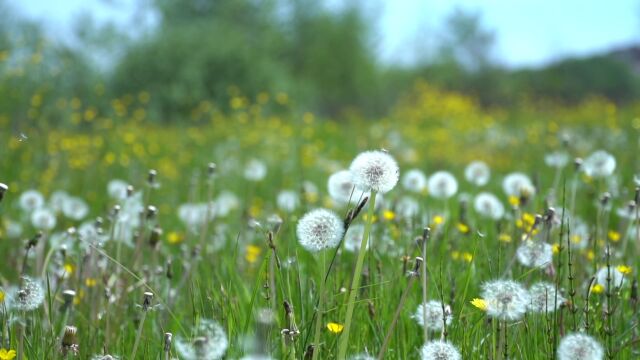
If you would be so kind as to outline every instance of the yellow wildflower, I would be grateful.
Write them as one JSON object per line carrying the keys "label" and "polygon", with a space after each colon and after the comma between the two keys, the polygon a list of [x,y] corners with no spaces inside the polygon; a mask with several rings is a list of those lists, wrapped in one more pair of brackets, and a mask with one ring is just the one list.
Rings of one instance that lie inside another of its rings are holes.
{"label": "yellow wildflower", "polygon": [[473,298],[475,299],[471,300],[471,304],[477,308],[483,311],[486,311],[487,309],[487,305],[485,300],[480,298]]}
{"label": "yellow wildflower", "polygon": [[586,256],[588,260],[593,260],[595,258],[595,254],[593,250],[589,250],[588,252],[587,250]]}
{"label": "yellow wildflower", "polygon": [[15,358],[16,356],[17,355],[15,350],[7,350],[3,348],[1,349],[0,350],[0,360],[11,360]]}
{"label": "yellow wildflower", "polygon": [[619,241],[621,237],[620,233],[614,230],[610,230],[608,233],[608,238],[613,242],[617,242]]}
{"label": "yellow wildflower", "polygon": [[180,233],[172,231],[167,234],[167,240],[169,243],[170,244],[174,245],[182,242],[184,238],[183,237]]}
{"label": "yellow wildflower", "polygon": [[4,302],[5,297],[5,293],[1,290],[0,291],[0,303]]}
{"label": "yellow wildflower", "polygon": [[388,221],[394,220],[396,215],[395,214],[393,211],[389,210],[385,210],[383,213],[383,218]]}
{"label": "yellow wildflower", "polygon": [[88,287],[93,287],[97,285],[97,280],[94,278],[87,278],[85,281],[85,285]]}
{"label": "yellow wildflower", "polygon": [[503,233],[498,236],[498,239],[500,242],[509,243],[513,240],[512,239],[510,235],[505,233]]}
{"label": "yellow wildflower", "polygon": [[600,284],[596,284],[592,286],[591,291],[592,293],[599,294],[603,292],[604,291],[604,287]]}
{"label": "yellow wildflower", "polygon": [[514,196],[509,196],[508,200],[509,204],[513,207],[518,207],[520,204],[520,199],[518,197]]}
{"label": "yellow wildflower", "polygon": [[473,255],[471,253],[467,252],[463,252],[462,255],[463,260],[464,260],[469,263],[473,260]]}
{"label": "yellow wildflower", "polygon": [[444,221],[444,217],[440,215],[435,215],[433,219],[433,224],[434,226],[442,224]]}
{"label": "yellow wildflower", "polygon": [[327,329],[331,332],[337,334],[341,333],[344,327],[344,325],[338,323],[330,322],[328,323],[327,324]]}
{"label": "yellow wildflower", "polygon": [[[363,216],[363,220],[366,222],[370,221],[369,220],[368,218],[368,214],[364,214]],[[373,215],[372,220],[373,223],[377,222],[378,219],[376,215]]]}
{"label": "yellow wildflower", "polygon": [[72,274],[74,271],[74,265],[70,263],[65,263],[63,267],[64,268],[64,272],[68,275]]}
{"label": "yellow wildflower", "polygon": [[619,265],[618,267],[617,265],[617,270],[623,274],[626,275],[630,274],[632,272],[632,268],[628,266],[624,265]]}
{"label": "yellow wildflower", "polygon": [[455,260],[459,259],[460,255],[460,252],[455,250],[451,252],[451,256],[453,260]]}
{"label": "yellow wildflower", "polygon": [[255,245],[247,245],[246,250],[245,259],[250,263],[255,263],[262,251],[260,247]]}
{"label": "yellow wildflower", "polygon": [[469,226],[463,223],[458,223],[457,226],[458,230],[462,233],[464,234],[468,234],[470,230]]}
{"label": "yellow wildflower", "polygon": [[552,246],[552,250],[553,254],[558,254],[560,251],[560,244],[558,243],[554,243]]}

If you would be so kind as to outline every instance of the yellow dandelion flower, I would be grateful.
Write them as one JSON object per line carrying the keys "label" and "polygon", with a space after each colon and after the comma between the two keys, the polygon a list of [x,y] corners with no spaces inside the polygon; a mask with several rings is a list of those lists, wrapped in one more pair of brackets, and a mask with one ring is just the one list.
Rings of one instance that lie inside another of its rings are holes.
{"label": "yellow dandelion flower", "polygon": [[444,221],[444,217],[440,215],[435,215],[433,219],[433,225],[439,225],[443,223]]}
{"label": "yellow dandelion flower", "polygon": [[621,237],[620,233],[614,230],[610,230],[608,233],[608,238],[613,242],[617,242],[619,241]]}
{"label": "yellow dandelion flower", "polygon": [[500,242],[509,243],[513,240],[512,239],[510,235],[505,233],[503,233],[498,236],[498,239]]}
{"label": "yellow dandelion flower", "polygon": [[256,262],[262,250],[259,246],[253,245],[247,245],[246,250],[245,258],[249,263],[253,263]]}
{"label": "yellow dandelion flower", "polygon": [[473,259],[473,255],[471,253],[467,252],[463,252],[462,255],[462,259],[467,262],[469,263],[472,262]]}
{"label": "yellow dandelion flower", "polygon": [[600,284],[596,284],[592,286],[591,291],[592,293],[599,294],[603,292],[605,287]]}
{"label": "yellow dandelion flower", "polygon": [[582,240],[580,235],[572,235],[571,238],[571,242],[575,244],[579,244]]}
{"label": "yellow dandelion flower", "polygon": [[621,272],[622,274],[627,275],[631,273],[632,272],[632,268],[628,266],[624,265],[619,265],[618,267],[617,265],[617,270]]}
{"label": "yellow dandelion flower", "polygon": [[460,252],[455,250],[451,252],[451,256],[453,260],[455,260],[459,259],[460,255]]}
{"label": "yellow dandelion flower", "polygon": [[341,333],[344,327],[344,325],[338,323],[330,322],[328,323],[327,324],[327,329],[331,332],[337,334]]}
{"label": "yellow dandelion flower", "polygon": [[88,287],[93,287],[97,285],[97,280],[94,278],[87,278],[85,281],[85,285]]}
{"label": "yellow dandelion flower", "polygon": [[554,243],[552,246],[552,250],[553,254],[558,254],[560,251],[560,244],[558,243]]}
{"label": "yellow dandelion flower", "polygon": [[73,274],[74,270],[74,265],[70,263],[65,263],[63,267],[64,268],[64,272],[68,275]]}
{"label": "yellow dandelion flower", "polygon": [[520,199],[518,197],[514,196],[509,196],[508,200],[509,204],[513,207],[518,207],[520,204]]}
{"label": "yellow dandelion flower", "polygon": [[173,245],[181,243],[184,239],[184,238],[180,233],[176,232],[172,231],[174,232],[169,232],[167,235],[167,241],[171,244]]}
{"label": "yellow dandelion flower", "polygon": [[517,219],[519,220],[516,220],[515,224],[517,228],[522,228],[524,225],[523,221],[521,219]]}
{"label": "yellow dandelion flower", "polygon": [[[366,222],[368,222],[369,221],[368,216],[368,214],[364,214],[363,216],[363,220]],[[376,223],[378,219],[376,215],[373,215],[372,220],[372,222]]]}
{"label": "yellow dandelion flower", "polygon": [[464,234],[468,234],[470,230],[469,226],[463,223],[458,223],[457,226],[458,230],[462,233]]}
{"label": "yellow dandelion flower", "polygon": [[595,258],[595,254],[593,250],[588,250],[590,251],[587,251],[586,255],[585,255],[588,260],[593,260]]}
{"label": "yellow dandelion flower", "polygon": [[14,359],[17,355],[15,350],[8,350],[3,348],[1,349],[0,350],[0,360],[10,360]]}
{"label": "yellow dandelion flower", "polygon": [[393,211],[389,210],[385,210],[383,213],[383,218],[388,221],[394,220],[396,215],[395,214]]}
{"label": "yellow dandelion flower", "polygon": [[1,290],[0,291],[0,303],[4,302],[5,297],[5,293]]}
{"label": "yellow dandelion flower", "polygon": [[487,309],[487,305],[485,300],[480,298],[475,298],[469,302],[477,308],[483,311],[486,311]]}

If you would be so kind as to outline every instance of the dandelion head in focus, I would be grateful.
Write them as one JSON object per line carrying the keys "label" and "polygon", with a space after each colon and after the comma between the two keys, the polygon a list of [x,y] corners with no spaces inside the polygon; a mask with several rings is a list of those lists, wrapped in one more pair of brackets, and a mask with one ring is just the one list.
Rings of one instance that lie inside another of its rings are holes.
{"label": "dandelion head in focus", "polygon": [[325,209],[315,209],[305,214],[298,222],[296,231],[300,244],[306,249],[311,252],[315,252],[330,248],[337,246],[344,233],[344,226],[342,220],[332,211]]}
{"label": "dandelion head in focus", "polygon": [[546,267],[552,262],[553,252],[553,246],[547,243],[541,242],[539,241],[527,240],[519,246],[516,252],[516,258],[520,264],[527,267],[542,268]]}
{"label": "dandelion head in focus", "polygon": [[440,340],[436,340],[434,341],[430,341],[424,344],[420,351],[422,360],[461,360],[461,355],[459,351],[455,346],[448,342]]}
{"label": "dandelion head in focus", "polygon": [[352,162],[349,169],[352,175],[353,181],[355,185],[359,190],[367,192],[374,191],[381,193],[386,193],[393,189],[397,183],[399,178],[399,169],[398,165],[392,156],[385,152],[381,151],[366,151],[358,155]]}
{"label": "dandelion head in focus", "polygon": [[482,289],[481,296],[485,301],[487,308],[487,314],[492,317],[502,320],[508,320],[512,321],[520,319],[525,313],[530,302],[528,291],[521,285],[515,281],[507,280],[494,280],[486,283],[482,285]]}
{"label": "dandelion head in focus", "polygon": [[446,319],[446,326],[450,325],[453,317],[450,306],[445,304],[443,310],[443,306],[441,302],[432,300],[424,304],[420,304],[412,316],[413,319],[417,321],[420,326],[425,326],[424,322],[426,321],[426,328],[431,331],[442,331]]}
{"label": "dandelion head in focus", "polygon": [[33,311],[43,304],[45,296],[45,292],[41,281],[24,275],[21,279],[21,286],[12,289],[7,307],[13,309],[20,311]]}
{"label": "dandelion head in focus", "polygon": [[545,282],[540,282],[532,285],[529,289],[530,301],[529,310],[539,313],[550,313],[560,308],[566,301],[558,289],[558,292],[553,284]]}
{"label": "dandelion head in focus", "polygon": [[580,333],[573,333],[565,336],[561,340],[557,350],[558,360],[601,360],[604,356],[604,352],[602,347],[599,342],[592,337],[588,335]]}

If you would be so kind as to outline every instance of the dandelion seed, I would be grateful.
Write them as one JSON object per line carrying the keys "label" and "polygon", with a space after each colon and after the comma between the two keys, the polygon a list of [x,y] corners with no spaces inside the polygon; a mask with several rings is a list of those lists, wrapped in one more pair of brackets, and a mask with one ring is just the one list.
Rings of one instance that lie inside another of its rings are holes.
{"label": "dandelion seed", "polygon": [[516,257],[519,263],[526,267],[543,268],[547,266],[552,262],[553,254],[553,246],[543,242],[527,240],[519,246],[516,252]]}
{"label": "dandelion seed", "polygon": [[614,157],[606,151],[602,150],[598,150],[593,153],[583,161],[582,168],[586,175],[592,178],[601,178],[606,177],[612,175],[615,169],[616,165],[616,161]]}
{"label": "dandelion seed", "polygon": [[229,344],[227,336],[222,327],[215,321],[207,319],[202,319],[199,324],[196,330],[196,336],[193,340],[189,342],[179,337],[176,339],[175,348],[180,355],[187,360],[214,360],[222,358],[226,351]]}
{"label": "dandelion seed", "polygon": [[425,326],[424,322],[426,317],[426,328],[431,331],[443,331],[443,322],[446,318],[446,326],[450,325],[453,317],[451,309],[449,305],[444,304],[444,311],[441,302],[432,300],[424,304],[420,304],[412,316],[413,319],[417,321],[420,326]]}
{"label": "dandelion seed", "polygon": [[522,173],[515,172],[506,176],[503,180],[502,186],[505,193],[509,196],[513,196],[518,198],[523,197],[529,197],[535,195],[535,188],[533,184],[528,176]]}
{"label": "dandelion seed", "polygon": [[503,320],[509,320],[511,321],[520,319],[525,313],[530,302],[528,291],[517,282],[509,280],[495,280],[482,285],[482,290],[481,295],[485,302],[487,307],[487,315]]}
{"label": "dandelion seed", "polygon": [[427,188],[427,178],[421,170],[417,169],[411,169],[404,174],[402,178],[402,184],[405,189],[411,192],[418,193],[423,193]]}
{"label": "dandelion seed", "polygon": [[31,213],[36,210],[44,206],[44,197],[39,191],[35,190],[27,190],[20,195],[19,202],[20,207],[23,211],[27,213]]}
{"label": "dandelion seed", "polygon": [[561,339],[557,352],[558,358],[560,360],[601,360],[604,356],[604,352],[602,346],[592,337],[588,335],[580,333],[567,334],[563,339]]}
{"label": "dandelion seed", "polygon": [[304,215],[299,221],[297,225],[297,234],[300,244],[306,249],[311,252],[315,252],[329,248],[334,248],[340,241],[344,232],[344,228],[343,223],[335,213],[329,210],[323,209],[315,209]]}
{"label": "dandelion seed", "polygon": [[451,197],[456,193],[458,189],[458,185],[457,181],[454,176],[450,173],[445,171],[439,171],[433,174],[432,174],[428,181],[428,190],[430,195],[436,198],[442,199],[446,199]]}
{"label": "dandelion seed", "polygon": [[504,215],[505,210],[504,206],[496,196],[490,193],[484,192],[477,194],[474,200],[474,208],[479,215],[495,220],[501,219]]}
{"label": "dandelion seed", "polygon": [[461,360],[461,354],[455,346],[448,342],[440,340],[426,342],[421,349],[421,360]]}
{"label": "dandelion seed", "polygon": [[546,282],[540,282],[533,285],[529,288],[530,301],[529,310],[539,313],[550,313],[560,308],[567,300],[561,295],[559,289],[556,294],[556,289],[554,285]]}
{"label": "dandelion seed", "polygon": [[359,190],[367,192],[371,191],[375,191],[379,193],[385,193],[393,189],[398,182],[399,174],[399,169],[395,160],[388,153],[381,151],[367,151],[360,154],[353,160],[349,169],[353,177],[353,182]]}
{"label": "dandelion seed", "polygon": [[491,172],[489,166],[485,163],[481,161],[472,161],[465,169],[465,179],[472,184],[478,186],[483,186],[487,184],[490,178]]}

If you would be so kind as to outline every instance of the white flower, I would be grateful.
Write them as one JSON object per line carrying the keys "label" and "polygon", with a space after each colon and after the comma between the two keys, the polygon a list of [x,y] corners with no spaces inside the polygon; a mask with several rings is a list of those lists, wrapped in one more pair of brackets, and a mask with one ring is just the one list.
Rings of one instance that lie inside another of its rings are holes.
{"label": "white flower", "polygon": [[375,360],[376,358],[366,353],[361,353],[359,354],[353,355],[348,358],[350,360]]}
{"label": "white flower", "polygon": [[44,302],[45,292],[41,281],[24,275],[21,279],[21,286],[12,288],[7,297],[7,308],[14,309],[20,311],[32,311],[38,308]]}
{"label": "white flower", "polygon": [[19,204],[22,210],[28,213],[30,213],[44,206],[44,197],[39,191],[35,190],[27,190],[21,194],[19,200]]}
{"label": "white flower", "polygon": [[75,197],[68,197],[62,201],[62,211],[65,216],[70,219],[75,220],[81,220],[86,217],[89,211],[89,207],[85,201],[79,198]]}
{"label": "white flower", "polygon": [[430,195],[436,198],[444,199],[449,198],[455,194],[458,189],[458,185],[457,181],[454,176],[450,173],[445,171],[439,171],[431,175],[428,181],[428,190]]}
{"label": "white flower", "polygon": [[214,210],[213,212],[214,205],[212,204],[209,205],[205,203],[187,203],[179,206],[178,211],[178,215],[180,219],[190,230],[195,231],[199,230],[199,227],[203,225],[207,221],[213,219]]}
{"label": "white flower", "polygon": [[316,209],[307,213],[298,221],[297,228],[297,234],[300,244],[306,249],[311,252],[315,252],[329,248],[333,248],[339,244],[344,232],[344,226],[342,220],[332,211],[324,209]]}
{"label": "white flower", "polygon": [[527,240],[520,245],[517,250],[516,253],[517,260],[525,267],[543,268],[547,266],[551,263],[553,254],[553,247],[547,243],[539,241]]}
{"label": "white flower", "polygon": [[[349,227],[345,235],[344,243],[344,247],[346,251],[352,252],[356,252],[359,250],[364,234],[364,225],[360,224],[356,224]],[[367,244],[367,250],[369,247],[369,241]]]}
{"label": "white flower", "polygon": [[122,200],[126,199],[127,195],[127,189],[128,185],[124,180],[114,179],[109,182],[107,186],[107,190],[108,194],[112,199],[117,200]]}
{"label": "white flower", "polygon": [[561,339],[557,352],[558,358],[560,360],[601,360],[604,356],[604,352],[602,346],[595,339],[588,335],[580,333],[573,333],[567,335]]}
{"label": "white flower", "polygon": [[588,225],[582,220],[576,217],[573,227],[571,229],[570,240],[571,248],[577,250],[582,250],[586,248],[589,244],[590,233]]}
{"label": "white flower", "polygon": [[34,211],[31,215],[31,221],[34,228],[41,230],[50,230],[54,228],[57,222],[56,218],[54,213],[48,209],[44,208],[39,208]]}
{"label": "white flower", "polygon": [[421,349],[421,360],[461,360],[462,358],[460,353],[455,346],[448,342],[440,340],[428,341],[430,342],[425,343]]}
{"label": "white flower", "polygon": [[522,173],[518,172],[513,173],[509,174],[503,179],[503,184],[502,184],[504,192],[509,196],[513,196],[520,197],[522,196],[527,197],[535,195],[536,190],[533,184],[528,176]]}
{"label": "white flower", "polygon": [[244,172],[244,176],[247,180],[255,182],[260,181],[264,179],[267,173],[267,167],[263,161],[256,159],[251,159],[245,167]]}
{"label": "white flower", "polygon": [[568,164],[569,160],[569,156],[566,152],[562,151],[556,151],[545,155],[544,160],[546,165],[555,168],[563,168]]}
{"label": "white flower", "polygon": [[406,219],[411,219],[419,215],[420,210],[420,206],[418,202],[414,199],[407,196],[402,196],[398,201],[396,205],[396,212],[399,217]]}
{"label": "white flower", "polygon": [[422,193],[427,187],[427,178],[421,170],[417,169],[411,169],[404,174],[402,178],[402,184],[405,189],[412,192],[418,193]]}
{"label": "white flower", "polygon": [[550,313],[560,308],[566,301],[558,289],[558,292],[553,284],[545,282],[540,282],[531,286],[529,290],[530,299],[529,310],[534,312],[543,313]]}
{"label": "white flower", "polygon": [[368,193],[363,192],[355,188],[351,172],[347,170],[341,170],[331,175],[328,180],[327,186],[330,197],[337,203],[341,205],[349,204],[349,202],[356,203],[366,196],[368,196]]}
{"label": "white flower", "polygon": [[503,320],[518,320],[524,315],[530,302],[528,291],[517,282],[509,280],[495,280],[482,285],[481,297],[484,299],[487,306],[487,315]]}
{"label": "white flower", "polygon": [[63,209],[63,205],[64,203],[69,197],[68,193],[62,190],[57,190],[52,193],[49,199],[48,206],[50,208],[56,212],[61,212]]}
{"label": "white flower", "polygon": [[218,216],[223,217],[227,216],[231,211],[239,207],[240,202],[237,196],[233,193],[229,191],[222,191],[216,198],[213,205],[214,209],[214,213]]}
{"label": "white flower", "polygon": [[412,316],[413,319],[417,321],[419,325],[424,326],[425,314],[426,312],[426,326],[429,331],[442,331],[444,326],[443,325],[446,318],[446,326],[450,325],[452,320],[452,312],[450,306],[445,304],[443,312],[443,306],[441,302],[432,300],[424,304],[420,304],[415,312]]}
{"label": "white flower", "polygon": [[280,210],[287,212],[292,212],[300,205],[300,200],[297,192],[290,190],[283,190],[278,194],[277,199],[277,205]]}
{"label": "white flower", "polygon": [[600,269],[599,269],[596,275],[596,283],[603,286],[606,290],[607,286],[607,277],[609,277],[612,288],[617,288],[621,287],[624,283],[624,274],[618,270],[616,266],[610,266],[609,270],[606,266]]}
{"label": "white flower", "polygon": [[585,174],[593,178],[601,178],[606,177],[612,175],[615,169],[616,165],[616,161],[614,157],[606,151],[602,150],[598,150],[593,153],[583,161],[582,168]]}
{"label": "white flower", "polygon": [[483,186],[487,184],[490,178],[491,172],[489,166],[485,163],[481,161],[472,161],[465,169],[465,179],[469,182],[477,186]]}
{"label": "white flower", "polygon": [[505,211],[504,206],[500,200],[494,195],[490,193],[486,192],[482,192],[477,195],[474,200],[474,208],[477,213],[484,217],[490,218],[494,220],[500,220],[504,215]]}
{"label": "white flower", "polygon": [[374,191],[382,193],[386,193],[394,188],[398,181],[399,175],[399,169],[395,160],[388,153],[381,151],[367,151],[358,155],[352,162],[350,166],[350,171],[353,177],[353,181],[357,188],[364,192]]}
{"label": "white flower", "polygon": [[214,360],[221,359],[225,354],[229,344],[227,336],[223,328],[215,321],[206,319],[202,319],[196,331],[196,335],[192,341],[188,342],[178,336],[175,342],[175,347],[178,353],[186,360]]}
{"label": "white flower", "polygon": [[19,223],[8,219],[5,219],[5,226],[6,236],[9,238],[17,238],[21,236],[23,232],[23,229],[22,224]]}

